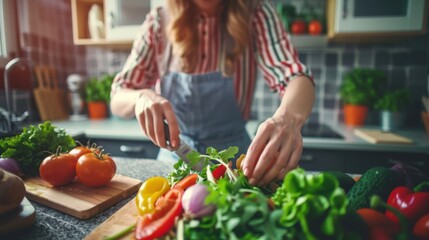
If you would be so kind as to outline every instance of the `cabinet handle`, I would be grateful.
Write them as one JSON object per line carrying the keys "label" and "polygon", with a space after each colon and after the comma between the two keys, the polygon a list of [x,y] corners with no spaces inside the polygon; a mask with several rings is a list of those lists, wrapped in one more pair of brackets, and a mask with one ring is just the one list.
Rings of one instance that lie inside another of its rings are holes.
{"label": "cabinet handle", "polygon": [[121,145],[120,147],[120,151],[126,153],[140,153],[144,152],[144,147],[142,146],[133,146]]}
{"label": "cabinet handle", "polygon": [[310,154],[306,154],[308,155],[301,155],[301,156],[300,160],[305,162],[309,162],[314,161],[314,156]]}

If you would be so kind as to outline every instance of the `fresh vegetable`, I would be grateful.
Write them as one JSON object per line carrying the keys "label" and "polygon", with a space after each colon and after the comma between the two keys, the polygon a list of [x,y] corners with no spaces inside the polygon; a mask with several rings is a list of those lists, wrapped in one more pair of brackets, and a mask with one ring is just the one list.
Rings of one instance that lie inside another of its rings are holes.
{"label": "fresh vegetable", "polygon": [[227,169],[224,165],[220,165],[216,167],[212,172],[213,177],[217,180],[218,180],[223,177],[224,177],[225,174]]}
{"label": "fresh vegetable", "polygon": [[17,214],[19,211],[14,214],[7,215],[3,215],[4,213],[12,211],[18,208],[25,196],[26,192],[25,186],[22,180],[16,175],[0,169],[0,216],[3,222],[7,221]]}
{"label": "fresh vegetable", "polygon": [[152,177],[148,179],[140,186],[139,190],[135,199],[139,215],[142,216],[148,213],[152,213],[155,209],[155,204],[158,198],[170,190],[170,186],[167,179],[163,177],[157,176],[156,177]]}
{"label": "fresh vegetable", "polygon": [[353,178],[353,177],[348,174],[338,171],[324,171],[323,173],[327,174],[331,174],[333,176],[338,180],[339,184],[340,187],[347,193],[356,182]]}
{"label": "fresh vegetable", "polygon": [[300,19],[297,19],[293,21],[291,25],[291,33],[294,34],[305,34],[307,31],[307,25],[305,21]]}
{"label": "fresh vegetable", "polygon": [[0,158],[0,169],[2,169],[16,175],[20,177],[23,175],[21,170],[16,160],[12,158]]}
{"label": "fresh vegetable", "polygon": [[245,154],[241,154],[237,160],[236,161],[236,168],[242,170],[241,167],[242,169],[242,162],[244,159],[246,155]]}
{"label": "fresh vegetable", "polygon": [[215,204],[205,204],[205,200],[209,192],[206,185],[200,184],[196,184],[189,187],[184,193],[182,200],[182,206],[185,213],[187,217],[194,218],[199,218],[213,214],[215,208]]}
{"label": "fresh vegetable", "polygon": [[[394,189],[390,194],[388,198],[387,203],[397,209],[408,219],[411,224],[413,224],[420,218],[424,215],[429,214],[429,192],[424,192],[422,188],[429,187],[429,182],[423,182],[414,188],[414,190],[408,187],[400,186]],[[386,216],[394,222],[398,222],[398,219],[391,211],[386,212]]]}
{"label": "fresh vegetable", "polygon": [[182,205],[181,201],[183,194],[183,190],[176,188],[171,188],[167,193],[157,204],[154,212],[143,216],[139,216],[137,224],[135,230],[135,238],[139,240],[149,239],[153,239],[158,238],[163,236],[174,226],[175,220],[182,212]]}
{"label": "fresh vegetable", "polygon": [[375,239],[373,240],[380,239],[383,235],[383,239],[390,239],[399,232],[399,226],[392,221],[388,218],[383,213],[371,208],[361,208],[356,211],[362,218],[369,227],[369,239]]}
{"label": "fresh vegetable", "polygon": [[97,150],[97,148],[96,147],[92,147],[81,145],[75,147],[69,151],[69,154],[73,155],[77,158],[79,158],[83,155],[89,153],[90,153]]}
{"label": "fresh vegetable", "polygon": [[370,207],[373,208],[381,208],[386,209],[386,212],[390,212],[396,216],[399,220],[399,221],[401,228],[399,232],[399,234],[395,235],[395,239],[404,240],[412,239],[410,230],[409,225],[409,223],[403,214],[397,209],[383,201],[379,196],[375,195],[372,195],[370,199]]}
{"label": "fresh vegetable", "polygon": [[107,154],[104,154],[102,150],[100,153],[94,152],[85,154],[81,156],[78,160],[76,167],[76,174],[80,182],[87,186],[94,187],[104,186],[109,183],[114,176],[116,172],[116,165],[113,159]]}
{"label": "fresh vegetable", "polygon": [[272,197],[276,206],[282,208],[282,214],[280,222],[284,227],[290,229],[289,239],[322,239],[343,237],[354,233],[345,232],[341,222],[346,219],[348,211],[348,202],[344,190],[340,188],[337,179],[330,174],[320,174],[316,175],[310,174],[306,174],[303,169],[298,168],[289,172],[285,177],[283,183]]}
{"label": "fresh vegetable", "polygon": [[399,174],[404,181],[404,186],[408,187],[413,188],[419,184],[424,181],[429,181],[429,176],[425,175],[421,170],[411,165],[401,162],[397,161],[391,168],[391,169]]}
{"label": "fresh vegetable", "polygon": [[77,158],[74,156],[67,153],[61,153],[61,148],[59,148],[55,154],[52,154],[44,159],[41,164],[39,170],[40,177],[54,187],[61,186],[71,183],[75,179],[76,175],[76,168]]}
{"label": "fresh vegetable", "polygon": [[368,208],[370,203],[370,197],[373,195],[379,195],[385,202],[391,191],[396,187],[402,184],[402,180],[397,173],[390,169],[385,167],[375,167],[366,171],[361,177],[353,186],[347,194],[347,197],[349,201],[349,207],[353,210],[357,210],[361,208]]}
{"label": "fresh vegetable", "polygon": [[76,146],[73,138],[64,131],[66,130],[55,127],[49,120],[45,122],[37,125],[38,126],[31,125],[27,128],[24,128],[21,134],[8,138],[0,139],[0,149],[1,157],[6,158],[14,158],[22,170],[24,175],[29,176],[35,176],[39,174],[39,169],[40,163],[60,146],[62,147],[63,151],[68,151]]}
{"label": "fresh vegetable", "polygon": [[429,239],[429,214],[425,214],[427,215],[422,216],[415,224],[413,228],[413,236],[420,240],[426,239],[425,240]]}
{"label": "fresh vegetable", "polygon": [[308,24],[308,33],[311,35],[320,35],[322,32],[323,28],[322,23],[318,20],[311,20]]}
{"label": "fresh vegetable", "polygon": [[197,175],[199,174],[190,174],[178,182],[172,187],[175,188],[179,188],[183,190],[185,190],[190,187],[196,184],[199,176]]}

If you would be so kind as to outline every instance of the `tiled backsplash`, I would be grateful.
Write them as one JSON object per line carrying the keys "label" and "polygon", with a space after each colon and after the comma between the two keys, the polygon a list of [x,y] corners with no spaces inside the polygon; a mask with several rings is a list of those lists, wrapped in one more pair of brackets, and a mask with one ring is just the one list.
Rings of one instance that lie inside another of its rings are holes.
{"label": "tiled backsplash", "polygon": [[[322,121],[341,122],[343,117],[338,92],[344,73],[356,67],[367,67],[381,69],[387,74],[390,87],[406,86],[411,89],[413,98],[408,110],[409,114],[408,121],[410,125],[421,125],[419,114],[421,107],[420,98],[423,94],[427,94],[426,87],[429,68],[429,39],[428,34],[396,43],[383,43],[366,45],[344,44],[333,44],[320,48],[298,48],[300,58],[312,71],[315,78],[317,97],[310,120],[311,122]],[[120,71],[129,52],[125,51],[112,50],[107,48],[75,46],[72,42],[72,33],[70,1],[66,0],[57,1],[41,0],[30,1],[18,0],[20,16],[31,16],[20,18],[22,54],[42,64],[51,64],[57,67],[60,79],[64,82],[69,73],[80,73],[88,77],[99,76],[105,73],[112,73]],[[257,119],[264,119],[272,115],[279,103],[278,95],[270,91],[261,78],[257,84],[252,110],[252,118]],[[51,34],[43,34],[35,30],[48,23],[56,26],[44,29]],[[374,113],[370,115],[369,122],[374,123],[378,120]],[[44,10],[44,14],[37,14],[33,11],[36,7]]]}

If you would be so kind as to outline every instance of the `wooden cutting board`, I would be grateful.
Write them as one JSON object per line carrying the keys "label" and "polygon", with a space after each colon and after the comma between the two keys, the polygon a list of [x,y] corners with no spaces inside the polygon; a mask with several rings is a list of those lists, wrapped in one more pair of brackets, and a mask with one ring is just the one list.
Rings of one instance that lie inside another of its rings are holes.
{"label": "wooden cutting board", "polygon": [[36,215],[35,214],[35,209],[31,203],[29,202],[27,198],[24,198],[19,207],[3,215],[0,215],[0,239],[2,235],[6,235],[29,226],[33,224],[35,220]]}
{"label": "wooden cutting board", "polygon": [[118,202],[137,192],[141,184],[140,180],[116,174],[108,185],[96,188],[88,187],[76,181],[68,185],[60,187],[52,187],[40,178],[31,178],[24,181],[27,192],[27,197],[31,200],[81,219],[87,219],[99,213]]}
{"label": "wooden cutting board", "polygon": [[[111,236],[130,226],[135,223],[136,223],[138,214],[137,208],[135,202],[135,198],[134,198],[101,224],[88,235],[83,239],[88,240],[96,240],[103,239],[107,236]],[[132,232],[120,239],[134,239],[134,233]]]}
{"label": "wooden cutting board", "polygon": [[390,132],[380,130],[360,129],[355,129],[354,132],[355,135],[360,137],[368,141],[369,142],[376,144],[410,144],[414,142],[410,139],[401,135]]}

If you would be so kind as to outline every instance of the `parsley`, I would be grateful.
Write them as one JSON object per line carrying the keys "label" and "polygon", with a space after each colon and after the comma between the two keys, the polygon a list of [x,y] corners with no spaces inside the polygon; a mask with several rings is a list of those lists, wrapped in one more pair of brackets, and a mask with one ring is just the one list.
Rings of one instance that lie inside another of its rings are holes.
{"label": "parsley", "polygon": [[37,126],[31,125],[28,128],[24,128],[21,134],[11,137],[0,139],[0,151],[1,157],[8,158],[6,157],[14,158],[18,163],[24,174],[28,176],[37,176],[39,173],[39,167],[44,158],[55,152],[60,145],[63,151],[68,151],[75,147],[74,139],[66,133],[64,129],[60,129],[51,124],[51,122],[47,121],[39,124]]}

